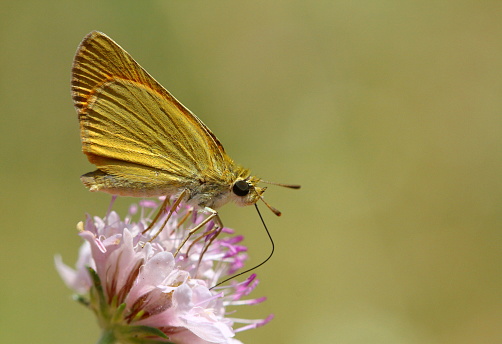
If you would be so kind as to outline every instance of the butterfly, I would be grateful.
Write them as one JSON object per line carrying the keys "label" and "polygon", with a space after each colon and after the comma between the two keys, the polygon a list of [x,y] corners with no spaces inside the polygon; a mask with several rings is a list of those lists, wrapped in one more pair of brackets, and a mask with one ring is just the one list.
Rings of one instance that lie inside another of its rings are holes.
{"label": "butterfly", "polygon": [[[72,96],[79,118],[82,149],[88,159],[97,169],[81,176],[81,182],[92,191],[102,191],[113,195],[143,197],[166,196],[165,208],[170,197],[177,199],[171,209],[175,209],[182,202],[199,208],[210,215],[189,233],[193,233],[212,219],[218,229],[223,227],[216,209],[229,202],[242,206],[251,205],[261,200],[277,215],[282,214],[264,201],[263,197],[266,187],[257,186],[261,179],[251,175],[250,170],[237,164],[228,156],[219,140],[203,122],[175,98],[149,74],[121,47],[105,34],[94,30],[85,37],[78,47],[73,63],[71,84]],[[301,186],[264,182],[295,189]],[[160,215],[160,211],[145,232],[157,221]],[[159,234],[173,210],[171,211],[155,237]]]}

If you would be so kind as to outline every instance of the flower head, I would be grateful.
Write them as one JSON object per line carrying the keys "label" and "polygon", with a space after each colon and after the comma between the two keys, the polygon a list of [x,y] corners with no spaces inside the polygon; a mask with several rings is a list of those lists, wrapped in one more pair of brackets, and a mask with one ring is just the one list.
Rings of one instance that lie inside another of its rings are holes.
{"label": "flower head", "polygon": [[[150,242],[150,240],[164,222],[161,218],[152,229],[143,234],[158,203],[151,201],[141,201],[139,206],[132,205],[124,221],[114,212],[109,212],[105,218],[87,216],[86,221],[78,225],[80,236],[84,239],[75,270],[63,264],[60,257],[56,257],[56,266],[65,283],[77,293],[77,299],[93,310],[103,331],[102,343],[153,343],[162,342],[199,344],[208,343],[241,343],[233,337],[236,332],[260,326],[271,320],[271,315],[263,320],[245,320],[227,317],[227,306],[257,304],[266,298],[240,300],[255,288],[258,282],[253,275],[241,283],[234,282],[231,286],[211,288],[220,279],[232,274],[242,266],[247,257],[245,247],[240,245],[243,236],[232,236],[233,230],[226,228],[222,230],[229,235],[225,237],[214,237],[213,225],[210,221],[201,234],[192,237],[177,251],[190,229],[200,223],[205,218],[191,207],[181,205],[169,220],[160,235]],[[233,328],[238,323],[248,324],[239,328]],[[131,220],[136,216],[140,216],[138,221]]]}

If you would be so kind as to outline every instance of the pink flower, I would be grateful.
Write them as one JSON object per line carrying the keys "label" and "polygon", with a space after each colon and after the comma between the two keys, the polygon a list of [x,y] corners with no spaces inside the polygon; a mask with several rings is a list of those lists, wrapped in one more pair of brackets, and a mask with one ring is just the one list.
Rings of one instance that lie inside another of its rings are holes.
{"label": "pink flower", "polygon": [[[99,343],[169,343],[183,344],[228,343],[235,344],[241,342],[233,338],[236,332],[264,325],[271,320],[271,316],[261,320],[246,320],[227,317],[226,306],[250,305],[262,302],[266,298],[240,300],[256,287],[257,281],[254,274],[242,283],[233,282],[230,286],[210,288],[219,280],[231,275],[242,266],[247,257],[245,247],[240,245],[243,236],[219,236],[210,242],[212,235],[201,237],[202,233],[192,236],[175,256],[176,252],[188,231],[205,218],[190,207],[183,205],[179,207],[158,237],[149,242],[164,221],[160,219],[155,226],[144,235],[140,234],[150,222],[158,203],[151,201],[141,201],[139,206],[133,205],[123,221],[113,210],[104,218],[88,216],[85,223],[78,223],[79,234],[85,241],[81,247],[75,269],[63,264],[60,257],[56,257],[56,267],[65,283],[77,293],[77,299],[95,312],[103,332]],[[208,231],[215,225],[210,222],[203,231]],[[232,235],[232,229],[224,228],[223,232]],[[132,220],[139,210],[139,218],[136,222]],[[247,324],[238,328],[233,328],[238,323]]]}

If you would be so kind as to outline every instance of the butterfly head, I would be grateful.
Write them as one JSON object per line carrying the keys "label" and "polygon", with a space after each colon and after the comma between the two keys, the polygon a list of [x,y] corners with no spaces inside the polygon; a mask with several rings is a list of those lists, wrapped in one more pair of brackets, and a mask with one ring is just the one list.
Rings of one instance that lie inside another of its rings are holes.
{"label": "butterfly head", "polygon": [[[250,205],[254,204],[261,199],[265,204],[275,215],[280,216],[281,212],[266,202],[262,196],[267,188],[256,186],[260,181],[260,179],[256,177],[249,177],[245,179],[239,179],[234,182],[232,186],[232,192],[236,203],[241,206]],[[278,185],[295,188],[297,188],[300,186],[292,186],[280,184],[276,184]]]}
{"label": "butterfly head", "polygon": [[255,204],[259,200],[261,196],[264,192],[266,188],[259,187],[257,186],[259,179],[255,177],[249,177],[245,179],[238,179],[233,183],[232,188],[231,187],[235,202],[239,205],[242,206]]}

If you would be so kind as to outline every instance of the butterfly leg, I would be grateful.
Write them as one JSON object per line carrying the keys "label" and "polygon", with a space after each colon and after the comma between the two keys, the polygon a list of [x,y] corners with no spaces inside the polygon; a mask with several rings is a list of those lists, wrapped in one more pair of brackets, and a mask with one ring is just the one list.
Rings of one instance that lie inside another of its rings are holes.
{"label": "butterfly leg", "polygon": [[[215,227],[206,233],[205,233],[195,240],[190,246],[187,252],[189,251],[194,244],[203,238],[213,233],[217,232],[216,237],[223,227],[222,223],[217,211],[209,207],[205,207],[204,210],[210,213],[208,217],[206,218],[199,224],[188,232],[188,234],[176,251],[173,257],[176,257],[179,252],[184,245],[190,238],[196,232],[210,221],[214,219],[215,223]],[[203,252],[208,251],[206,247]],[[209,241],[211,242],[215,239],[213,238]]]}
{"label": "butterfly leg", "polygon": [[208,242],[204,245],[202,252],[200,254],[197,265],[197,270],[204,256],[204,255],[207,251],[211,245],[213,241],[217,238],[222,231],[223,230],[223,226],[220,219],[218,215],[217,214],[214,218],[215,222],[217,222],[214,227],[203,234],[194,240],[193,241],[188,248],[186,252],[187,257],[188,256],[190,251],[194,245],[195,244],[204,238],[210,237],[208,238],[210,238]]}
{"label": "butterfly leg", "polygon": [[151,230],[158,220],[162,214],[164,214],[166,210],[166,208],[169,203],[169,197],[166,197],[161,206],[155,217],[148,227],[143,231],[142,232],[141,234],[144,234]]}
{"label": "butterfly leg", "polygon": [[187,250],[186,254],[188,255],[192,247],[198,242],[202,239],[206,237],[211,236],[209,242],[205,246],[201,254],[199,261],[199,264],[203,256],[211,244],[214,240],[221,232],[223,228],[223,226],[218,214],[217,213],[213,220],[216,222],[215,226],[210,230],[206,232],[199,237],[194,240],[191,244]]}
{"label": "butterfly leg", "polygon": [[185,215],[179,220],[177,224],[176,229],[173,229],[171,234],[172,236],[175,232],[177,228],[178,230],[183,224],[185,222],[192,216],[193,216],[194,209],[192,208],[193,209],[189,209]]}
{"label": "butterfly leg", "polygon": [[[206,253],[209,248],[214,240],[217,238],[223,229],[223,226],[220,219],[218,215],[214,218],[219,220],[219,225],[216,226],[212,229],[196,240],[197,241],[203,237],[208,237],[206,236],[212,235],[209,240],[209,241],[204,247],[200,255],[198,262],[198,266],[199,266],[205,253]],[[187,253],[188,253],[195,242],[195,240],[189,248],[188,247]]]}
{"label": "butterfly leg", "polygon": [[[187,190],[184,190],[179,196],[170,208],[168,212],[168,214],[164,222],[157,232],[148,242],[151,242],[160,234],[172,215],[179,205],[187,193]],[[169,202],[168,203],[169,198],[167,197],[166,196],[166,200],[163,202],[162,207],[159,212],[150,225],[147,229],[142,232],[142,234],[144,234],[153,227],[153,224],[157,221],[160,216],[165,210],[165,208]]]}

